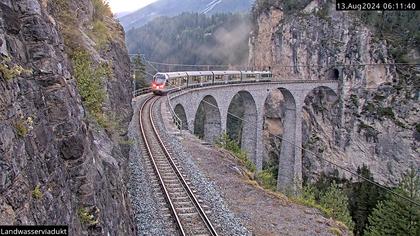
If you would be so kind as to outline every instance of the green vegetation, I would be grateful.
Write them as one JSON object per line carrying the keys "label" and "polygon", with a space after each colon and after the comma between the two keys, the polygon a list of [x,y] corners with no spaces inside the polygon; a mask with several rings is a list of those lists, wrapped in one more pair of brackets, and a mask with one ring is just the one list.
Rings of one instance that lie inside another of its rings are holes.
{"label": "green vegetation", "polygon": [[110,34],[109,30],[105,24],[105,23],[99,20],[95,20],[92,24],[92,29],[89,33],[90,38],[94,40],[96,44],[98,49],[102,49],[107,45],[111,38],[111,34]]}
{"label": "green vegetation", "polygon": [[132,61],[133,68],[134,72],[135,90],[138,89],[145,88],[149,87],[149,83],[146,80],[146,67],[142,61],[141,57],[139,55],[135,57],[134,57]]}
{"label": "green vegetation", "polygon": [[341,230],[337,228],[333,227],[332,226],[329,230],[331,233],[337,236],[341,236],[342,234]]}
{"label": "green vegetation", "polygon": [[352,103],[355,107],[359,107],[360,103],[359,105],[359,99],[357,95],[353,94],[350,96],[350,99]]}
{"label": "green vegetation", "polygon": [[21,137],[26,137],[29,131],[27,127],[25,122],[21,119],[19,119],[15,124],[15,128],[18,136]]}
{"label": "green vegetation", "polygon": [[417,123],[415,126],[416,131],[419,133],[420,133],[420,123]]}
{"label": "green vegetation", "polygon": [[103,17],[113,17],[113,15],[110,7],[107,1],[101,0],[92,0],[92,2],[94,9],[94,15],[93,15],[95,20],[99,19],[101,20],[105,18]]}
{"label": "green vegetation", "polygon": [[254,3],[253,10],[252,9],[254,19],[257,19],[258,16],[264,13],[267,13],[270,9],[272,7],[279,9],[283,9],[284,13],[287,14],[292,14],[304,9],[311,1],[312,0],[285,0],[281,1],[275,0],[259,0]]}
{"label": "green vegetation", "polygon": [[[350,213],[351,211],[352,218],[355,223],[354,234],[357,235],[363,235],[363,232],[367,226],[369,213],[370,214],[378,202],[383,199],[384,195],[383,190],[376,186],[361,178],[358,178],[357,181],[347,183],[347,192],[349,199]],[[357,173],[363,177],[372,181],[374,180],[367,166],[363,165],[362,167],[357,169]]]}
{"label": "green vegetation", "polygon": [[[388,194],[385,200],[381,201],[377,206],[369,217],[369,227],[365,230],[365,235],[370,236],[395,235],[400,235],[415,236],[420,235],[420,211],[419,207],[393,194]],[[420,202],[420,184],[419,175],[413,167],[405,176],[398,187],[394,190],[399,194],[411,199],[416,202]]]}
{"label": "green vegetation", "polygon": [[[159,17],[140,28],[129,30],[126,35],[127,46],[130,53],[137,53],[141,52],[148,60],[169,63],[194,65],[203,64],[228,65],[228,64],[237,65],[246,64],[248,59],[248,42],[250,30],[250,20],[248,15],[238,14],[216,14],[209,16],[197,13],[184,13],[174,17]],[[213,69],[224,69],[222,68],[198,68],[170,66],[162,66],[157,68],[162,71],[182,71],[194,69],[200,69],[204,70]]]}
{"label": "green vegetation", "polygon": [[391,107],[379,107],[377,111],[378,115],[378,116],[382,117],[386,117],[393,120],[395,119],[395,115]]}
{"label": "green vegetation", "polygon": [[96,220],[93,214],[86,208],[80,208],[78,212],[78,213],[80,220],[81,223],[86,225],[90,226],[98,224],[98,220]]}
{"label": "green vegetation", "polygon": [[353,229],[354,225],[353,221],[352,221],[348,207],[348,199],[343,190],[334,182],[325,190],[320,192],[313,185],[308,185],[304,186],[301,196],[293,199],[295,202],[301,204],[318,209],[325,215],[341,222],[345,224],[350,230]]}
{"label": "green vegetation", "polygon": [[[312,184],[304,184],[302,195],[294,199],[298,203],[319,209],[324,214],[342,222],[352,229],[355,235],[363,235],[364,230],[368,225],[368,217],[375,207],[378,202],[384,199],[385,194],[384,190],[366,180],[374,181],[374,180],[367,166],[363,165],[357,169],[358,175],[362,176],[354,180],[350,179],[340,178],[337,170],[329,174],[322,173],[316,182]],[[351,218],[348,217],[350,213]]]}
{"label": "green vegetation", "polygon": [[360,123],[359,123],[357,132],[360,133],[362,132],[360,131],[364,131],[364,136],[365,134],[366,141],[369,141],[373,139],[374,142],[377,142],[378,140],[379,131],[378,131],[373,127],[364,123],[363,121],[359,120]]}
{"label": "green vegetation", "polygon": [[6,80],[12,80],[17,77],[23,75],[30,75],[32,74],[32,70],[26,69],[25,70],[22,66],[14,64],[11,59],[10,57],[0,56],[0,75]]}
{"label": "green vegetation", "polygon": [[[407,56],[408,51],[414,48],[419,48],[420,44],[420,33],[418,29],[418,22],[420,22],[420,15],[413,11],[385,11],[379,12],[375,11],[367,12],[360,11],[355,13],[364,23],[376,31],[376,36],[380,39],[385,40],[391,44],[391,52],[397,63],[402,63],[407,62]],[[400,30],[403,25],[404,30]]]}
{"label": "green vegetation", "polygon": [[319,210],[325,215],[331,217],[333,216],[331,214],[332,210],[328,208],[326,208],[318,203],[316,199],[316,195],[317,189],[312,185],[305,185],[302,190],[302,191],[301,195],[296,197],[292,198],[293,201],[299,204],[318,209]]}
{"label": "green vegetation", "polygon": [[276,191],[277,181],[277,180],[274,175],[270,169],[266,170],[264,170],[258,173],[257,172],[256,179],[257,181],[263,188],[268,189],[272,191]]}
{"label": "green vegetation", "polygon": [[91,58],[89,54],[85,51],[77,51],[72,57],[74,73],[76,78],[78,90],[82,98],[82,101],[85,106],[90,114],[95,118],[99,125],[107,129],[109,129],[114,126],[110,122],[109,116],[103,113],[102,107],[105,100],[105,92],[103,88],[103,79],[111,77],[112,71],[108,64],[102,64],[98,66],[94,66]]}
{"label": "green vegetation", "polygon": [[354,223],[350,215],[348,204],[349,199],[343,191],[339,187],[334,181],[333,183],[323,194],[320,199],[320,205],[327,209],[331,209],[331,217],[337,220],[343,222],[351,231],[354,227]]}
{"label": "green vegetation", "polygon": [[238,159],[242,161],[245,166],[249,171],[254,172],[256,171],[256,168],[252,161],[248,159],[247,155],[245,151],[241,150],[240,146],[235,141],[230,139],[228,135],[224,132],[216,141],[216,145],[221,148],[225,149],[232,152]]}
{"label": "green vegetation", "polygon": [[40,185],[37,185],[32,192],[32,196],[33,198],[38,200],[42,199],[43,195],[43,193],[42,193]]}

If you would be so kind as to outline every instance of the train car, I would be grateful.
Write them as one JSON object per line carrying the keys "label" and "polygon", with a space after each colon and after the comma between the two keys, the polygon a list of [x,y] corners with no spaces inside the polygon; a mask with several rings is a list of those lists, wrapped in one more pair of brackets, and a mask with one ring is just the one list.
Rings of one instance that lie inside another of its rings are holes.
{"label": "train car", "polygon": [[178,72],[158,73],[153,77],[152,86],[152,90],[154,94],[159,95],[164,95],[171,90],[176,89],[182,89],[188,87],[195,87],[212,85],[219,84],[237,83],[246,82],[271,81],[272,75],[270,71],[188,71],[186,72]]}

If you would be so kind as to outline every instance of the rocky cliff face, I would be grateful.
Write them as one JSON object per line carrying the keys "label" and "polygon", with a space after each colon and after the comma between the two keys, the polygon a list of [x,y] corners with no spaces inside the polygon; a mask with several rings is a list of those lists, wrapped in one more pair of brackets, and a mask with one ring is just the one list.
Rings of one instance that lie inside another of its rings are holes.
{"label": "rocky cliff face", "polygon": [[[340,81],[340,90],[337,96],[322,88],[316,91],[306,99],[306,105],[303,118],[304,147],[315,153],[304,152],[304,176],[310,179],[314,178],[322,171],[330,172],[335,168],[320,160],[319,155],[352,170],[364,164],[369,167],[379,182],[392,185],[398,182],[401,174],[412,165],[416,168],[420,167],[419,148],[419,68],[414,66],[376,65],[372,64],[395,63],[394,59],[390,54],[390,43],[378,37],[373,29],[364,25],[357,16],[335,11],[334,6],[326,1],[311,1],[304,9],[291,14],[285,14],[280,6],[261,9],[265,1],[259,1],[260,12],[256,15],[256,23],[251,40],[252,51],[250,61],[257,69],[271,67],[276,79],[309,79],[313,80],[336,79]],[[277,123],[273,129],[267,130],[267,134],[276,133],[281,136],[281,114],[278,107],[271,105],[268,101],[266,127],[270,127]],[[274,139],[267,141],[267,151],[273,153],[279,146]],[[419,55],[416,48],[412,54]],[[341,173],[349,177],[346,172]]]}
{"label": "rocky cliff face", "polygon": [[[130,91],[129,60],[125,46],[122,28],[110,16],[98,16],[105,9],[101,1],[93,0],[67,1],[29,0],[0,0],[0,51],[1,55],[0,72],[0,224],[61,224],[70,225],[70,235],[126,235],[131,235],[135,233],[125,184],[128,150],[127,127],[132,115]],[[112,37],[105,33],[113,30]]]}

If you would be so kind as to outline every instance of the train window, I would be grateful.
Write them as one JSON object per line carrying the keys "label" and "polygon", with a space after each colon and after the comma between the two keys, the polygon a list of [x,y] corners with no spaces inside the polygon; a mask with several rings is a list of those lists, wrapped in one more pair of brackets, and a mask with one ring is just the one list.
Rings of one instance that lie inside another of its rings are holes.
{"label": "train window", "polygon": [[166,80],[165,75],[159,74],[155,75],[155,76],[154,80],[156,84],[161,84],[165,83]]}

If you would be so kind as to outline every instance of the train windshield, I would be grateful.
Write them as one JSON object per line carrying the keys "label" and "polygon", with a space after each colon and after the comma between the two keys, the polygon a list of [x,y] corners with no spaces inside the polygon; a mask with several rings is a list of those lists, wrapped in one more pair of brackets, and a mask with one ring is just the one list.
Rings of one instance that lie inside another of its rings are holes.
{"label": "train windshield", "polygon": [[161,74],[156,74],[154,78],[155,83],[158,84],[164,84],[166,80],[165,75]]}

